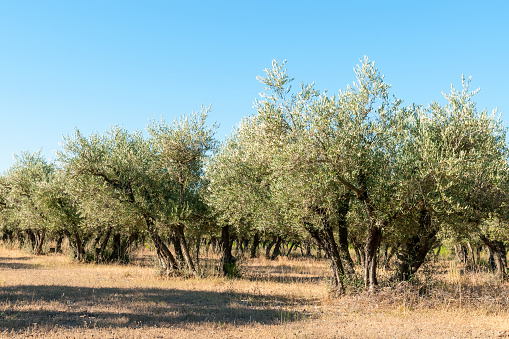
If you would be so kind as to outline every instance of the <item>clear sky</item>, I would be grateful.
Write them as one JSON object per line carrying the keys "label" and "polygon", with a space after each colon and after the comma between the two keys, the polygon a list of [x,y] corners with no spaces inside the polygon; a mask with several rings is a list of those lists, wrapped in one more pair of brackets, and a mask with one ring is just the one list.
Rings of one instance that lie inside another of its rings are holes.
{"label": "clear sky", "polygon": [[216,137],[221,141],[243,117],[254,113],[252,104],[264,87],[255,78],[271,65],[271,59],[287,60],[287,70],[298,82],[316,82],[316,88],[334,93],[354,80],[353,69],[365,55],[374,61],[397,97],[404,99],[406,104],[425,104],[442,98],[441,91],[449,92],[451,84],[460,89],[462,74],[473,77],[472,86],[481,90],[477,97],[479,108],[498,108],[503,120],[509,121],[509,36],[509,1],[264,1],[103,1],[89,0],[61,1],[0,0],[0,174],[13,164],[13,155],[26,150],[33,152],[41,149],[46,158],[51,160],[64,135],[73,133],[75,126],[85,134],[109,130],[112,125],[121,125],[131,131],[144,129],[149,120],[163,116],[169,123],[178,116],[199,110],[202,105],[212,105],[210,120],[221,124]]}

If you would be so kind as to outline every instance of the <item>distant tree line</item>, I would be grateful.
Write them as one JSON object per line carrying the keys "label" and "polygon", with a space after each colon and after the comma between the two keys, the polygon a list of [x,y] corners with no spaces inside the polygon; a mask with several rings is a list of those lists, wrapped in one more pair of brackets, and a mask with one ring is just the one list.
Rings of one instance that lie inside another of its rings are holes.
{"label": "distant tree line", "polygon": [[77,261],[128,261],[130,249],[148,244],[154,247],[163,275],[200,275],[199,249],[212,246],[221,253],[220,271],[229,276],[239,275],[236,259],[241,255],[257,256],[263,246],[267,257],[273,259],[300,247],[302,255],[310,255],[313,246],[329,261],[335,293],[344,293],[345,282],[355,278],[355,265],[363,266],[364,284],[368,290],[374,290],[378,284],[377,266],[392,263],[394,280],[410,280],[445,239],[453,239],[458,260],[479,264],[481,247],[488,248],[494,270],[501,279],[507,278],[507,247],[509,239],[509,199],[508,152],[505,129],[494,113],[478,110],[469,87],[470,81],[464,78],[462,91],[452,88],[443,105],[434,102],[425,107],[416,105],[404,106],[403,101],[389,94],[390,88],[372,62],[365,58],[357,68],[355,84],[332,96],[303,83],[295,90],[283,64],[275,62],[259,79],[265,86],[255,115],[244,119],[227,139],[219,144],[214,138],[216,125],[207,126],[208,107],[168,124],[163,119],[147,125],[148,137],[116,126],[106,133],[84,136],[78,131],[65,138],[55,163],[49,163],[38,153],[23,153],[17,156],[15,164],[0,177],[0,228],[4,243],[15,241],[41,255],[44,243],[51,239],[56,245],[52,250],[59,251],[65,239]]}

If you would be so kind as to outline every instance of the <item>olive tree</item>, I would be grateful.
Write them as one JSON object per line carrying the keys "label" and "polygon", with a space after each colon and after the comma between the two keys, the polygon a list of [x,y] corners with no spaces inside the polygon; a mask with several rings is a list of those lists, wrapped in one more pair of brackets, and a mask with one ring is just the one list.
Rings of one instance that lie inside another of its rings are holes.
{"label": "olive tree", "polygon": [[177,274],[180,269],[175,257],[171,252],[164,239],[169,231],[160,225],[161,217],[172,212],[176,207],[178,196],[176,183],[161,178],[161,170],[157,166],[154,149],[151,142],[143,137],[140,132],[130,133],[120,127],[113,127],[110,131],[102,135],[94,134],[85,138],[77,129],[73,137],[65,137],[63,145],[63,151],[59,153],[59,161],[64,164],[65,168],[72,176],[79,177],[98,186],[92,186],[87,189],[93,190],[97,188],[106,190],[110,196],[124,205],[131,213],[133,223],[141,218],[144,222],[144,228],[151,238],[157,251],[157,255],[166,274]]}
{"label": "olive tree", "polygon": [[162,118],[160,122],[155,121],[147,128],[153,140],[156,153],[156,165],[165,171],[160,178],[176,183],[178,187],[178,202],[168,221],[174,233],[175,246],[180,248],[188,269],[193,275],[197,276],[197,272],[190,253],[185,233],[186,224],[189,225],[195,218],[204,218],[206,208],[202,197],[207,185],[203,171],[204,163],[216,144],[214,137],[216,126],[208,127],[205,121],[210,110],[203,107],[201,111],[175,120],[170,126]]}
{"label": "olive tree", "polygon": [[[274,61],[272,69],[266,71],[266,77],[260,79],[268,92],[258,104],[258,113],[265,127],[265,132],[273,140],[270,151],[284,155],[279,159],[284,159],[277,167],[294,177],[288,182],[309,181],[303,187],[308,190],[307,199],[299,208],[307,205],[307,209],[315,213],[315,222],[320,214],[330,220],[335,210],[337,220],[346,220],[350,198],[355,197],[363,207],[366,218],[366,237],[364,250],[365,266],[365,284],[370,290],[376,286],[376,254],[382,238],[382,231],[399,212],[388,208],[398,181],[398,174],[392,167],[398,148],[399,137],[404,133],[401,115],[407,113],[399,108],[401,100],[389,99],[388,90],[390,86],[383,82],[383,77],[367,58],[355,70],[357,81],[335,96],[329,96],[327,92],[319,93],[310,85],[301,85],[301,91],[294,95],[289,95],[291,80],[282,66]],[[320,229],[326,234],[330,221],[322,218]],[[343,274],[339,268],[341,261],[337,260],[339,276]],[[337,252],[331,241],[331,252]]]}
{"label": "olive tree", "polygon": [[9,207],[12,220],[21,230],[25,232],[30,242],[31,250],[36,254],[41,254],[43,245],[51,225],[47,215],[44,210],[42,202],[45,192],[44,188],[53,180],[55,170],[54,166],[46,161],[39,151],[35,153],[24,152],[15,157],[15,164],[8,170],[5,178],[3,187],[9,191],[3,203],[4,207]]}

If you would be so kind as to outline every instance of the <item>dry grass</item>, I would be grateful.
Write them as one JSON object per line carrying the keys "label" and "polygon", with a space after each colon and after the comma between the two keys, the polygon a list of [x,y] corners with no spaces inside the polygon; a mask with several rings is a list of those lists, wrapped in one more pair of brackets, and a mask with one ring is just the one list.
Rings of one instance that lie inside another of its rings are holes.
{"label": "dry grass", "polygon": [[421,284],[400,283],[392,286],[382,286],[377,294],[371,295],[352,287],[347,295],[339,299],[330,298],[327,286],[327,266],[323,261],[283,258],[274,262],[263,259],[248,260],[243,263],[243,278],[232,280],[212,276],[206,279],[161,279],[143,252],[132,265],[111,265],[79,264],[62,255],[35,256],[19,251],[0,247],[0,338],[99,338],[238,338],[242,337],[279,338],[470,338],[509,337],[509,285],[498,283],[490,274],[467,272],[463,268],[448,262],[435,263],[434,270],[441,272],[432,278],[420,277]]}

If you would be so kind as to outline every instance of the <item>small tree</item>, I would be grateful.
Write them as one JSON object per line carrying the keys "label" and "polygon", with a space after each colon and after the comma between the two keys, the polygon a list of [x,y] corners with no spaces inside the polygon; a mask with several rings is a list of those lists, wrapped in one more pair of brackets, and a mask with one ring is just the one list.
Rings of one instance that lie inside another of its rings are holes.
{"label": "small tree", "polygon": [[8,170],[4,185],[4,188],[8,188],[8,194],[4,205],[12,208],[10,216],[14,219],[12,222],[19,226],[26,234],[30,242],[32,251],[36,254],[42,254],[42,249],[50,224],[48,217],[43,208],[42,200],[44,197],[44,189],[53,179],[55,169],[53,165],[48,163],[41,155],[40,151],[35,153],[24,152],[17,156],[15,164]]}

